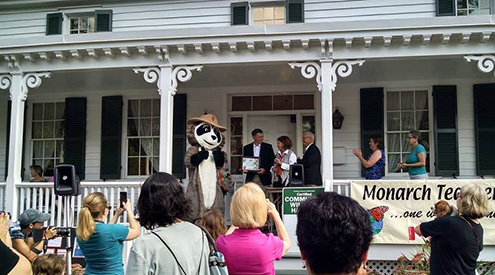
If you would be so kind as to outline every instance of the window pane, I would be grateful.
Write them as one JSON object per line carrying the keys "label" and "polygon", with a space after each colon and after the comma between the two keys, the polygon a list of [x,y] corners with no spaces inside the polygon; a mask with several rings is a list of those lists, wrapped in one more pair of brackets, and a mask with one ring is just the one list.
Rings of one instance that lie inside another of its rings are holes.
{"label": "window pane", "polygon": [[94,17],[90,17],[89,20],[89,32],[93,32],[95,31],[94,27],[95,27],[94,21]]}
{"label": "window pane", "polygon": [[475,9],[479,7],[479,1],[477,0],[469,0],[469,8],[473,8]]}
{"label": "window pane", "polygon": [[33,144],[33,158],[42,158],[43,156],[43,141],[34,141]]}
{"label": "window pane", "polygon": [[263,8],[254,8],[253,11],[253,17],[255,21],[262,21],[263,19]]}
{"label": "window pane", "polygon": [[160,143],[158,138],[154,139],[153,140],[153,156],[158,157],[159,155]]}
{"label": "window pane", "polygon": [[53,103],[45,103],[44,106],[44,120],[53,120],[55,117],[55,111],[54,113],[55,104]]}
{"label": "window pane", "polygon": [[138,117],[139,115],[139,101],[137,100],[129,100],[128,105],[128,117]]}
{"label": "window pane", "polygon": [[408,91],[404,92],[401,92],[401,109],[404,110],[413,110],[414,108],[414,92],[412,91]]}
{"label": "window pane", "polygon": [[293,99],[292,95],[286,95],[282,96],[274,96],[273,99],[273,110],[292,110],[293,108]]}
{"label": "window pane", "polygon": [[298,110],[305,109],[314,109],[314,95],[295,95],[294,98],[294,109]]}
{"label": "window pane", "polygon": [[414,112],[402,112],[401,115],[402,130],[405,131],[415,130],[416,129],[414,121]]}
{"label": "window pane", "polygon": [[42,120],[43,118],[43,104],[33,104],[33,120]]}
{"label": "window pane", "polygon": [[137,119],[128,119],[127,128],[127,136],[138,136],[138,130],[139,120]]}
{"label": "window pane", "polygon": [[53,158],[55,155],[55,141],[51,141],[49,140],[44,142],[44,157],[47,158]]}
{"label": "window pane", "polygon": [[387,112],[387,130],[390,131],[399,131],[400,129],[400,113],[398,112]]}
{"label": "window pane", "polygon": [[391,92],[387,93],[387,110],[400,110],[399,99],[399,92]]}
{"label": "window pane", "polygon": [[460,9],[466,9],[467,7],[467,1],[465,0],[457,0],[457,8]]}
{"label": "window pane", "polygon": [[401,133],[402,150],[402,152],[404,152],[409,153],[412,149],[412,148],[409,144],[408,140],[407,139],[407,133],[403,133],[402,135]]}
{"label": "window pane", "polygon": [[426,111],[418,111],[420,112],[416,112],[416,121],[418,130],[428,130],[429,128],[429,123],[428,112]]}
{"label": "window pane", "polygon": [[275,7],[275,19],[284,19],[285,17],[285,8],[283,7]]}
{"label": "window pane", "polygon": [[231,118],[231,135],[242,135],[242,118],[240,117],[234,117],[236,118]]}
{"label": "window pane", "polygon": [[142,136],[151,136],[152,131],[151,130],[151,119],[149,118],[147,119],[140,119],[139,124],[139,135]]}
{"label": "window pane", "polygon": [[415,97],[416,105],[416,109],[422,110],[423,109],[428,109],[428,97],[427,91],[416,91],[415,93],[416,99]]}
{"label": "window pane", "polygon": [[231,175],[232,174],[241,174],[240,170],[242,161],[242,156],[237,156],[235,157],[231,157],[230,168]]}
{"label": "window pane", "polygon": [[152,101],[150,100],[140,100],[140,116],[143,117],[151,117]]}
{"label": "window pane", "polygon": [[43,123],[41,122],[33,122],[32,134],[32,138],[34,139],[38,139],[42,138],[43,128]]}
{"label": "window pane", "polygon": [[138,156],[139,154],[139,139],[128,139],[128,156]]}
{"label": "window pane", "polygon": [[490,7],[490,0],[480,0],[479,3],[481,9],[489,9]]}
{"label": "window pane", "polygon": [[159,130],[160,132],[160,122],[159,118],[153,118],[152,121],[152,136],[158,136],[160,135]]}
{"label": "window pane", "polygon": [[54,136],[54,122],[52,121],[44,121],[43,126],[43,138],[53,138]]}
{"label": "window pane", "polygon": [[463,16],[467,15],[467,10],[463,9],[465,10],[458,10],[457,15],[459,16]]}
{"label": "window pane", "polygon": [[139,158],[128,158],[128,175],[139,175]]}
{"label": "window pane", "polygon": [[[302,125],[303,131],[308,131],[314,133],[315,133],[315,117],[313,116],[303,116],[302,119]],[[316,136],[315,139],[316,141]]]}
{"label": "window pane", "polygon": [[64,121],[55,121],[54,124],[55,138],[63,138],[64,136],[64,130],[63,125],[64,127]]}
{"label": "window pane", "polygon": [[73,30],[77,30],[79,27],[79,18],[71,18],[70,21],[70,29]]}
{"label": "window pane", "polygon": [[87,29],[85,30],[89,29],[89,26],[88,17],[85,17],[81,18],[81,29]]}
{"label": "window pane", "polygon": [[237,97],[233,97],[232,100],[232,111],[251,111],[251,97],[249,96],[239,96]]}
{"label": "window pane", "polygon": [[231,140],[231,147],[230,151],[232,155],[242,155],[242,148],[243,144],[242,141],[242,137],[232,137]]}
{"label": "window pane", "polygon": [[153,99],[152,102],[153,106],[152,107],[152,116],[155,117],[160,117],[160,100],[158,99]]}
{"label": "window pane", "polygon": [[64,119],[65,104],[62,102],[58,102],[60,103],[56,103],[56,110],[55,119]]}
{"label": "window pane", "polygon": [[140,175],[149,175],[150,167],[151,166],[150,162],[147,157],[141,157],[140,160]]}
{"label": "window pane", "polygon": [[140,155],[143,156],[152,156],[153,154],[153,148],[152,139],[143,139],[145,138],[141,139],[141,150]]}
{"label": "window pane", "polygon": [[400,171],[397,167],[397,165],[400,161],[400,154],[388,154],[388,171],[392,173],[395,172],[400,172]]}
{"label": "window pane", "polygon": [[265,22],[267,20],[273,20],[274,18],[274,7],[268,7],[264,8],[264,18]]}
{"label": "window pane", "polygon": [[272,110],[272,96],[254,96],[253,99],[253,110]]}
{"label": "window pane", "polygon": [[64,145],[64,141],[59,141],[61,140],[57,141],[56,142],[56,154],[55,156],[63,160],[64,156],[64,148],[63,150]]}
{"label": "window pane", "polygon": [[45,177],[49,176],[53,176],[54,162],[54,161],[55,160],[51,159],[46,160],[45,158],[43,166],[44,173],[43,173]]}
{"label": "window pane", "polygon": [[400,134],[388,134],[387,136],[388,140],[388,144],[387,148],[388,152],[400,152]]}

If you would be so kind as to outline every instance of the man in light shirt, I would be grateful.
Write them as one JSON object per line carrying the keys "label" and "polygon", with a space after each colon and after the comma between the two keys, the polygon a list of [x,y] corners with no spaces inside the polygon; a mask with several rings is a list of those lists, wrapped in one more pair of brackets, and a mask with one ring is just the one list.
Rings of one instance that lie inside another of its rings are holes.
{"label": "man in light shirt", "polygon": [[271,177],[270,168],[273,166],[275,157],[272,145],[267,143],[263,142],[264,138],[263,131],[257,128],[252,131],[253,142],[243,147],[243,157],[255,157],[259,158],[259,169],[256,171],[248,171],[242,167],[242,171],[246,174],[246,182],[254,182],[266,186],[271,184]]}
{"label": "man in light shirt", "polygon": [[314,134],[311,132],[304,132],[303,135],[304,154],[302,159],[298,159],[297,164],[303,164],[304,168],[305,181],[305,185],[316,186],[322,186],[321,165],[321,154],[319,149],[314,143]]}

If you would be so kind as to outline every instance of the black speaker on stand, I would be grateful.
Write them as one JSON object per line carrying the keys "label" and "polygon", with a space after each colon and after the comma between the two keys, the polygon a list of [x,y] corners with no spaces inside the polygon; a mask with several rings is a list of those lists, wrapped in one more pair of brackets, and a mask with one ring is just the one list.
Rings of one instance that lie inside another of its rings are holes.
{"label": "black speaker on stand", "polygon": [[80,181],[76,173],[75,166],[70,164],[60,164],[55,167],[54,172],[54,193],[59,196],[62,196],[63,201],[64,213],[64,227],[70,231],[71,233],[67,234],[66,239],[65,245],[66,255],[66,275],[72,275],[71,265],[72,267],[72,250],[73,250],[71,238],[72,232],[72,228],[74,227],[74,216],[72,211],[70,211],[70,207],[72,203],[72,196],[78,196],[80,193]]}
{"label": "black speaker on stand", "polygon": [[291,166],[290,164],[289,177],[289,187],[303,187],[304,185],[304,166],[301,164],[292,164]]}

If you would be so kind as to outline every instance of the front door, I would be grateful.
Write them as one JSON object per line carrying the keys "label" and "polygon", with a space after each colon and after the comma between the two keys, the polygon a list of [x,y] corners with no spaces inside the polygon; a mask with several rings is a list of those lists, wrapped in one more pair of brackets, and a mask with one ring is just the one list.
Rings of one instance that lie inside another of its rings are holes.
{"label": "front door", "polygon": [[[268,143],[272,145],[275,153],[277,152],[276,141],[277,138],[284,135],[289,137],[292,142],[292,150],[297,154],[296,150],[297,146],[296,145],[298,141],[296,139],[296,123],[295,116],[288,115],[265,115],[261,116],[255,115],[257,116],[248,116],[248,135],[250,135],[251,131],[256,128],[260,128],[264,134],[264,142]],[[251,137],[249,137],[249,141],[251,142]]]}

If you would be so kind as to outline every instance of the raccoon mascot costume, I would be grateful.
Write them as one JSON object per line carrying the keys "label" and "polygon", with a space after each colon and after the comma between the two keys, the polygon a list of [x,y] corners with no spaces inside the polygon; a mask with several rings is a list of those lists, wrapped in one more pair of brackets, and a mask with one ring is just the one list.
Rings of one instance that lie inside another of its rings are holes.
{"label": "raccoon mascot costume", "polygon": [[204,215],[205,212],[211,209],[216,209],[223,213],[224,211],[224,202],[222,190],[219,183],[222,177],[221,172],[223,168],[225,171],[226,153],[220,149],[223,144],[223,135],[220,133],[226,131],[226,127],[219,125],[216,117],[211,114],[205,114],[198,117],[190,118],[187,122],[187,134],[188,140],[191,146],[187,151],[185,157],[185,164],[188,169],[189,181],[186,193],[186,197],[191,201],[191,213],[188,221],[195,222]]}

